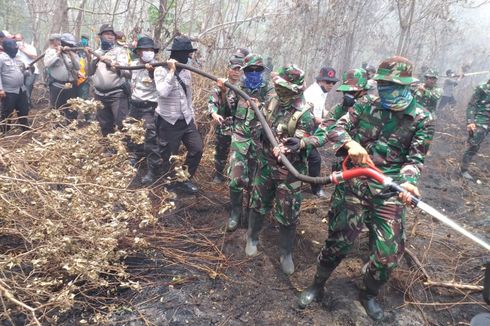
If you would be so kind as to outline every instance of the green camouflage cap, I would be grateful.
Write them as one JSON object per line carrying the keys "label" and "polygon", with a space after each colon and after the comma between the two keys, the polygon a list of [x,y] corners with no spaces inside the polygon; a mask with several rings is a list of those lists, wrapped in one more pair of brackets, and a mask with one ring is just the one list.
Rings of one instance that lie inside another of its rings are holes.
{"label": "green camouflage cap", "polygon": [[265,68],[262,56],[257,54],[249,54],[244,58],[243,63],[242,70],[247,70],[248,67],[256,66],[257,67],[261,67],[263,71]]}
{"label": "green camouflage cap", "polygon": [[377,72],[374,76],[373,79],[377,81],[385,81],[403,85],[409,85],[419,80],[413,77],[412,76],[413,64],[407,59],[403,57],[399,56],[394,56],[384,60],[379,66]]}
{"label": "green camouflage cap", "polygon": [[278,85],[288,89],[296,93],[302,92],[305,88],[304,79],[305,75],[304,71],[299,68],[293,64],[289,64],[289,65],[282,67],[277,71],[277,75],[273,77],[273,81],[275,85]]}
{"label": "green camouflage cap", "polygon": [[241,68],[243,64],[243,58],[235,57],[237,56],[232,56],[229,61],[228,67],[232,69],[240,67]]}
{"label": "green camouflage cap", "polygon": [[431,77],[438,78],[438,71],[434,69],[430,68],[426,70],[424,74],[424,77]]}
{"label": "green camouflage cap", "polygon": [[351,69],[343,73],[342,78],[342,84],[337,89],[337,91],[347,92],[350,91],[357,91],[366,90],[370,87],[367,86],[367,71],[361,68]]}

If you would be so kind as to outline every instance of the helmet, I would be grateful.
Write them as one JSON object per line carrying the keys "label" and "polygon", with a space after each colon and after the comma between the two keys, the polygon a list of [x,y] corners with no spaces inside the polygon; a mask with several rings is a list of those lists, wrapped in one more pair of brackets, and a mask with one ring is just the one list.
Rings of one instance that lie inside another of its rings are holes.
{"label": "helmet", "polygon": [[438,78],[438,74],[437,70],[430,68],[429,68],[425,71],[424,76],[425,77],[429,77]]}
{"label": "helmet", "polygon": [[304,79],[305,75],[304,71],[300,69],[300,68],[293,64],[287,64],[289,65],[279,68],[278,73],[273,79],[274,84],[288,89],[294,92],[294,93],[298,93],[302,92],[305,88]]}
{"label": "helmet", "polygon": [[382,61],[378,68],[377,72],[374,76],[373,79],[377,81],[385,81],[394,83],[402,85],[409,85],[413,83],[418,81],[416,78],[412,77],[413,64],[407,59],[403,57],[399,56],[393,56]]}
{"label": "helmet", "polygon": [[78,44],[77,43],[74,36],[70,33],[64,33],[60,36],[60,40],[62,44],[62,45],[66,45],[69,46],[74,47]]}
{"label": "helmet", "polygon": [[453,71],[450,69],[449,68],[446,72],[446,76],[450,76],[453,75]]}
{"label": "helmet", "polygon": [[257,54],[249,54],[244,58],[243,63],[242,70],[248,70],[246,69],[250,67],[253,66],[261,67],[263,71],[265,67],[264,65],[262,56]]}
{"label": "helmet", "polygon": [[342,74],[342,84],[337,89],[337,91],[344,91],[342,92],[351,91],[359,91],[368,89],[367,82],[367,71],[361,68],[351,69],[346,72]]}

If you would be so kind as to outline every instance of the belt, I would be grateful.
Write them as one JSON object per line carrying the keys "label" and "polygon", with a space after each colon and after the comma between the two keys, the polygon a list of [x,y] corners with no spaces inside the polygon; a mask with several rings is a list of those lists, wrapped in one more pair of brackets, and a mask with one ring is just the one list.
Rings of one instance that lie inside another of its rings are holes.
{"label": "belt", "polygon": [[103,90],[96,87],[94,88],[100,93],[107,93],[105,94],[118,90],[123,90],[122,84],[121,86],[117,86],[117,87],[106,90]]}
{"label": "belt", "polygon": [[131,100],[130,102],[134,107],[143,108],[150,107],[155,108],[159,105],[157,104],[159,103],[151,101],[147,101]]}

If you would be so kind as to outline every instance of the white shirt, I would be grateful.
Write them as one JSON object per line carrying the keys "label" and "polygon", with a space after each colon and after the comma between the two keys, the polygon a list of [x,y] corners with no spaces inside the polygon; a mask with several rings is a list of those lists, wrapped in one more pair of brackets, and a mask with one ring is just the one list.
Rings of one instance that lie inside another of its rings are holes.
{"label": "white shirt", "polygon": [[[23,62],[26,66],[27,67],[34,59],[29,58],[24,52],[19,49],[17,54],[16,57]],[[35,47],[29,44],[25,43],[22,42],[22,44],[28,52],[35,53],[33,54],[37,55],[37,51]],[[39,74],[39,70],[36,64],[34,64],[34,74]]]}
{"label": "white shirt", "polygon": [[315,117],[319,118],[323,118],[324,115],[325,105],[328,93],[323,92],[320,85],[316,82],[315,82],[307,88],[304,92],[305,101],[310,103],[314,105],[313,113]]}

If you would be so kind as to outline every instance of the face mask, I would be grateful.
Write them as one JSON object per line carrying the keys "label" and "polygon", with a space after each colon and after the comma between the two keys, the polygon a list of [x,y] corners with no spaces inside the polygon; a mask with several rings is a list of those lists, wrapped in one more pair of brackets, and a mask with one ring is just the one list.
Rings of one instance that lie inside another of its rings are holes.
{"label": "face mask", "polygon": [[105,51],[107,51],[113,48],[114,44],[113,43],[106,40],[102,38],[101,41],[101,49]]}
{"label": "face mask", "polygon": [[12,40],[4,40],[3,45],[3,49],[6,54],[11,58],[15,58],[16,54],[17,56],[18,48],[16,42]]}
{"label": "face mask", "polygon": [[275,85],[275,89],[280,106],[284,107],[288,107],[294,104],[294,103],[300,96],[300,94],[298,94],[286,88],[279,85]]}
{"label": "face mask", "polygon": [[153,60],[155,56],[155,52],[153,51],[143,51],[142,54],[141,59],[142,61],[147,63]]}
{"label": "face mask", "polygon": [[172,51],[171,54],[170,58],[174,59],[178,62],[183,64],[187,64],[190,58],[189,57],[189,52],[181,51]]}
{"label": "face mask", "polygon": [[413,100],[413,96],[410,90],[410,86],[400,85],[395,84],[393,85],[385,85],[377,87],[380,99],[381,107],[386,110],[398,111],[402,111],[408,107]]}
{"label": "face mask", "polygon": [[262,71],[247,71],[244,73],[245,77],[245,86],[251,90],[254,90],[259,89],[263,82],[262,74]]}
{"label": "face mask", "polygon": [[83,48],[84,47],[88,46],[88,40],[83,38],[82,38],[80,42],[80,44]]}
{"label": "face mask", "polygon": [[343,102],[342,106],[345,107],[353,107],[355,103],[355,97],[350,94],[345,94],[343,98]]}

